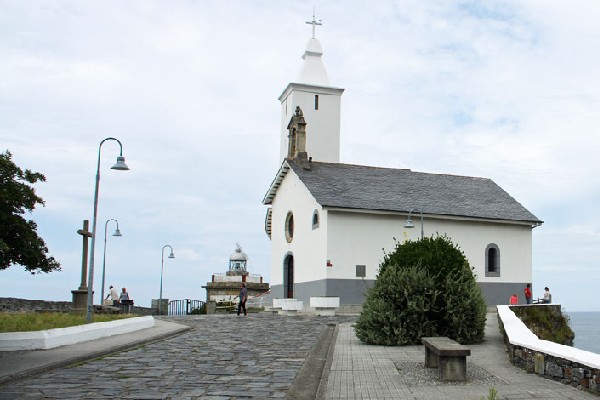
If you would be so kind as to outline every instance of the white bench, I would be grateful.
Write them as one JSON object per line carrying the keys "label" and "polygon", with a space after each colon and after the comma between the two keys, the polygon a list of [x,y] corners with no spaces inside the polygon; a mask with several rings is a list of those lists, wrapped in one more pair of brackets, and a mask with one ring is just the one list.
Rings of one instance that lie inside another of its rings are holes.
{"label": "white bench", "polygon": [[303,302],[295,299],[286,299],[284,300],[289,300],[282,303],[281,304],[281,310],[278,314],[285,315],[296,315],[298,312],[303,310]]}
{"label": "white bench", "polygon": [[340,306],[340,301],[339,297],[310,297],[310,307],[315,309],[315,314],[321,316],[334,316],[337,308]]}
{"label": "white bench", "polygon": [[292,298],[276,298],[272,300],[272,305],[273,306],[268,309],[273,313],[282,314],[283,308],[284,310],[284,304],[286,309],[287,309],[291,306],[286,305],[289,304],[294,304],[298,301],[297,300]]}

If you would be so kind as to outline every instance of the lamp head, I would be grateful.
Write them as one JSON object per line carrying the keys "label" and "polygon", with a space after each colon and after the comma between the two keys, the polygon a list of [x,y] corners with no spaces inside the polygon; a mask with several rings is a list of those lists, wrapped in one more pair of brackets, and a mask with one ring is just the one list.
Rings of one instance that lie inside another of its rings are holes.
{"label": "lamp head", "polygon": [[414,228],[414,223],[413,225],[412,219],[407,219],[405,224],[404,227],[407,228]]}
{"label": "lamp head", "polygon": [[120,228],[116,228],[116,229],[112,236],[121,237],[122,235],[119,229]]}
{"label": "lamp head", "polygon": [[171,251],[168,257],[168,258],[173,259],[175,258],[175,256],[173,252],[174,251]]}
{"label": "lamp head", "polygon": [[129,168],[126,164],[125,162],[125,158],[123,156],[119,156],[117,157],[117,161],[111,168],[111,169],[118,170],[129,170]]}

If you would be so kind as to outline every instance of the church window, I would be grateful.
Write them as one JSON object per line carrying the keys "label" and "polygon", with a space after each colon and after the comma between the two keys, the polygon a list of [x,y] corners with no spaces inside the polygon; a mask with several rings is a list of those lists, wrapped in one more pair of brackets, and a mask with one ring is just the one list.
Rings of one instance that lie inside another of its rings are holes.
{"label": "church window", "polygon": [[312,229],[315,229],[319,227],[319,215],[317,210],[316,209],[313,213],[312,220]]}
{"label": "church window", "polygon": [[486,247],[485,254],[485,277],[500,277],[500,253],[499,249],[497,245],[492,243]]}
{"label": "church window", "polygon": [[288,243],[291,243],[293,239],[294,229],[294,221],[293,214],[290,210],[286,216],[285,225],[285,233],[286,239]]}
{"label": "church window", "polygon": [[356,277],[365,278],[366,276],[366,265],[356,265]]}
{"label": "church window", "polygon": [[317,95],[315,95],[315,110],[318,110],[319,108],[319,96]]}

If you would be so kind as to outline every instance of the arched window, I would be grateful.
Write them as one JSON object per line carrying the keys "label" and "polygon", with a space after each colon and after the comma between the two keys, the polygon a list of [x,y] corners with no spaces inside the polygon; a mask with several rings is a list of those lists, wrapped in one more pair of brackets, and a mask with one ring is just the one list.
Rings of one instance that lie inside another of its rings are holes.
{"label": "arched window", "polygon": [[497,245],[492,243],[486,247],[485,254],[485,277],[500,277],[500,253],[499,249]]}
{"label": "arched window", "polygon": [[285,222],[285,233],[286,239],[288,243],[291,243],[293,239],[294,229],[294,219],[293,214],[290,210],[287,214]]}
{"label": "arched window", "polygon": [[312,217],[312,229],[315,229],[319,227],[319,217],[318,210],[314,210]]}

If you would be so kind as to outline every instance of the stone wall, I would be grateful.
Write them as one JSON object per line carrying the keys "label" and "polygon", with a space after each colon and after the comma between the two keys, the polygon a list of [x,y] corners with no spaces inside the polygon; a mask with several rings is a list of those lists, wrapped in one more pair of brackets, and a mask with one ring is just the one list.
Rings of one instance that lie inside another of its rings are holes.
{"label": "stone wall", "polygon": [[56,301],[34,300],[30,300],[14,298],[0,298],[0,312],[20,312],[43,311],[71,312],[72,307],[72,301]]}
{"label": "stone wall", "polygon": [[[56,301],[32,300],[13,298],[0,298],[0,312],[34,312],[43,311],[66,312],[72,312],[72,301]],[[150,308],[134,306],[133,313],[139,315],[154,315],[156,310]]]}
{"label": "stone wall", "polygon": [[559,357],[553,356],[539,351],[516,345],[511,344],[507,335],[503,328],[502,320],[499,316],[499,325],[503,333],[510,361],[516,366],[530,373],[534,373],[542,377],[550,379],[585,390],[600,396],[600,369],[591,367]]}

